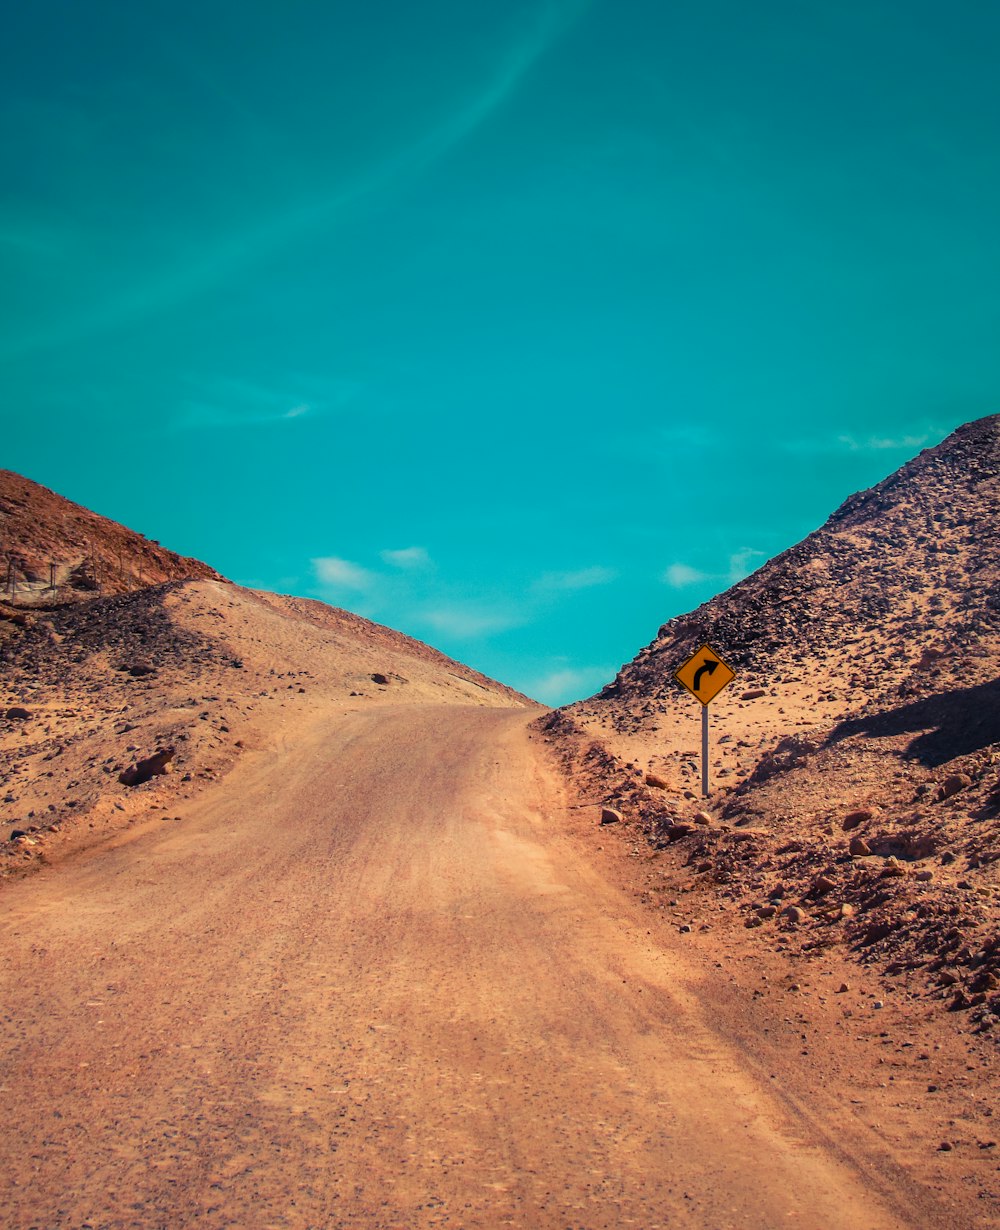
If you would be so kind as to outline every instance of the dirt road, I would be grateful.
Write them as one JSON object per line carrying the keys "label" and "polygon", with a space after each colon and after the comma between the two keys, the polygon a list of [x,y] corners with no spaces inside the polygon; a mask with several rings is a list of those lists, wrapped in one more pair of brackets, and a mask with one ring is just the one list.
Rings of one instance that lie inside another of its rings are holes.
{"label": "dirt road", "polygon": [[0,1226],[21,1228],[282,1227],[739,1227],[874,1230],[915,1224],[756,1077],[711,1027],[680,955],[663,948],[568,832],[559,788],[529,742],[523,711],[414,706],[346,715],[297,730],[278,752],[255,753],[210,797],[116,847],[92,851],[7,888],[0,904]]}

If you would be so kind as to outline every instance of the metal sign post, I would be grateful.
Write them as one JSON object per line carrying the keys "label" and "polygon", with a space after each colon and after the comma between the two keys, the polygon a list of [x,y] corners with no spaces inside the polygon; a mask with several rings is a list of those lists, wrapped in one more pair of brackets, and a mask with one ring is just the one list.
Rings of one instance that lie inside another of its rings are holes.
{"label": "metal sign post", "polygon": [[707,798],[709,794],[709,721],[708,704],[735,678],[735,674],[707,644],[677,669],[675,677],[702,705],[702,795]]}

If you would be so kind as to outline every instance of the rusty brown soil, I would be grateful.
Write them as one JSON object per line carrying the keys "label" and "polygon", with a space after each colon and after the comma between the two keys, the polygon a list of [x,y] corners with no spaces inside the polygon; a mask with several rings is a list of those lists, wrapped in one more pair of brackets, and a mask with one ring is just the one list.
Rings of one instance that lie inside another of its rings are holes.
{"label": "rusty brown soil", "polygon": [[6,887],[0,927],[0,1174],[0,1224],[7,1228],[292,1227],[540,1227],[867,1228],[960,1225],[896,1164],[885,1138],[821,1090],[804,1102],[794,1050],[750,1054],[737,1045],[740,1014],[713,983],[712,967],[620,889],[539,743],[528,732],[533,712],[439,704],[288,714],[270,747],[246,753],[239,776],[213,785],[176,820],[152,820]]}

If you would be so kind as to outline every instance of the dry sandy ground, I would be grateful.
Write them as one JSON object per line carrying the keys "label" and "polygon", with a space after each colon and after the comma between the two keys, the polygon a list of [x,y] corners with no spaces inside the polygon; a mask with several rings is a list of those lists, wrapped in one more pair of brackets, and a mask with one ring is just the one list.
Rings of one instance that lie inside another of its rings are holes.
{"label": "dry sandy ground", "polygon": [[[712,947],[712,932],[680,934],[670,911],[654,912],[626,892],[631,852],[620,835],[595,833],[595,813],[566,791],[530,724],[532,712],[426,704],[367,708],[358,700],[290,710],[272,720],[270,745],[244,752],[238,774],[206,787],[177,820],[144,820],[89,851],[75,853],[4,889],[2,921],[0,1223],[6,1227],[399,1227],[845,1227],[988,1226],[995,1212],[968,1160],[940,1155],[890,1098],[877,1108],[872,1050],[849,1042],[806,981],[778,1005],[750,993],[768,967]],[[930,1120],[957,1104],[946,1089]]]}

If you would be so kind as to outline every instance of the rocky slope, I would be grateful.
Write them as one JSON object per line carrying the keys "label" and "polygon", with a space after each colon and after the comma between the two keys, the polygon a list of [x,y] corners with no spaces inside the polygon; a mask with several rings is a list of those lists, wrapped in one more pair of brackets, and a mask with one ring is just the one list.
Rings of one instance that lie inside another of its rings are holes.
{"label": "rocky slope", "polygon": [[[313,714],[317,720],[372,706],[435,703],[520,707],[534,703],[414,639],[318,602],[243,589],[223,580],[204,564],[167,553],[126,530],[15,476],[4,475],[7,544],[16,536],[27,572],[49,555],[66,560],[87,543],[87,567],[54,593],[0,597],[0,877],[30,868],[65,849],[107,836],[154,814],[166,819],[207,782],[239,767],[240,758],[271,743],[283,725]],[[127,565],[97,591],[88,588],[90,560],[119,558]],[[172,579],[122,592],[105,592],[136,584],[164,572]]]}
{"label": "rocky slope", "polygon": [[[737,585],[685,616],[671,620],[600,695],[544,720],[547,734],[595,797],[616,805],[635,834],[662,851],[655,874],[658,890],[669,884],[763,940],[798,952],[835,945],[911,991],[958,1010],[970,1009],[975,1028],[988,1032],[1000,1025],[1000,540],[1000,417],[969,423],[870,490],[851,497],[821,528]],[[673,679],[674,670],[707,641],[738,674],[712,706],[711,796],[700,798],[700,705]]]}
{"label": "rocky slope", "polygon": [[119,594],[172,580],[195,578],[217,578],[219,574],[203,563],[180,555],[11,471],[0,470],[0,595],[20,605],[50,605],[94,596]]}

